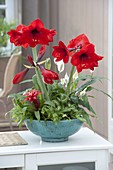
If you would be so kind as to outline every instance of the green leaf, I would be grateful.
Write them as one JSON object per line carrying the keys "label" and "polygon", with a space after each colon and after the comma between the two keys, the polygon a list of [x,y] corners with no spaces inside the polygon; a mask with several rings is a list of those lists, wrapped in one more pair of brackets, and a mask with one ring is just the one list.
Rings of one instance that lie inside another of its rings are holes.
{"label": "green leaf", "polygon": [[[24,91],[23,91],[16,93],[8,95],[8,98],[23,98],[21,97],[25,98],[23,95],[26,91],[25,89]],[[33,88],[28,88],[27,90],[28,91],[32,89]]]}
{"label": "green leaf", "polygon": [[86,91],[90,91],[94,89],[92,86],[88,86],[86,89]]}
{"label": "green leaf", "polygon": [[87,95],[84,95],[80,98],[82,99],[79,99],[78,103],[89,110],[90,111],[96,115],[95,111],[94,111],[89,102],[88,99]]}
{"label": "green leaf", "polygon": [[92,121],[91,123],[91,121],[88,114],[86,114],[88,113],[84,114],[84,119],[85,117],[86,122],[93,131]]}
{"label": "green leaf", "polygon": [[101,92],[105,95],[109,97],[113,100],[112,96],[111,96],[107,93],[102,90],[95,88],[94,87],[95,90]]}
{"label": "green leaf", "polygon": [[81,81],[79,80],[83,81],[87,81],[85,80],[89,79],[91,80],[91,75],[86,75],[78,74],[78,79],[77,77],[76,81]]}
{"label": "green leaf", "polygon": [[90,117],[86,112],[85,110],[81,108],[79,112],[76,116],[76,118],[83,122],[86,122],[93,131],[92,123],[90,119]]}
{"label": "green leaf", "polygon": [[55,107],[55,104],[51,101],[45,101],[44,104],[54,107]]}
{"label": "green leaf", "polygon": [[72,84],[71,87],[71,91],[75,90],[78,84],[78,81],[75,80]]}
{"label": "green leaf", "polygon": [[38,111],[36,111],[34,112],[36,117],[39,122],[40,120],[40,112]]}
{"label": "green leaf", "polygon": [[51,62],[50,58],[47,58],[45,62],[45,68],[49,70],[51,69]]}
{"label": "green leaf", "polygon": [[21,93],[17,93],[15,94],[11,94],[7,97],[12,98],[22,100],[26,97],[20,94]]}
{"label": "green leaf", "polygon": [[27,109],[27,107],[25,107],[22,109],[23,113],[25,113]]}
{"label": "green leaf", "polygon": [[88,81],[76,89],[74,92],[78,94],[79,93],[81,92],[90,85],[96,82],[98,79],[93,79],[89,81]]}
{"label": "green leaf", "polygon": [[29,80],[24,80],[19,83],[20,84],[22,84],[32,82],[32,79],[27,79]]}
{"label": "green leaf", "polygon": [[37,79],[37,76],[35,74],[32,78],[32,79],[35,89],[40,90]]}
{"label": "green leaf", "polygon": [[78,96],[73,95],[72,94],[70,98],[73,103],[78,104],[78,98],[79,100]]}

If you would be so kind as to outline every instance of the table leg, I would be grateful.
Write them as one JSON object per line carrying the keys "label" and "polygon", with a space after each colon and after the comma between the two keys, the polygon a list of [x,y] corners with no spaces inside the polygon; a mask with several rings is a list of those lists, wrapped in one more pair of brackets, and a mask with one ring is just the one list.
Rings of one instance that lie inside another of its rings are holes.
{"label": "table leg", "polygon": [[108,168],[109,164],[109,154],[107,150],[104,150],[103,152],[103,150],[97,153],[97,160],[95,166],[95,170],[109,170],[109,166]]}
{"label": "table leg", "polygon": [[[27,154],[29,155],[25,155],[25,165],[24,170],[37,170],[37,161],[36,157],[37,159],[37,154]],[[22,168],[22,170],[23,170],[23,169]]]}

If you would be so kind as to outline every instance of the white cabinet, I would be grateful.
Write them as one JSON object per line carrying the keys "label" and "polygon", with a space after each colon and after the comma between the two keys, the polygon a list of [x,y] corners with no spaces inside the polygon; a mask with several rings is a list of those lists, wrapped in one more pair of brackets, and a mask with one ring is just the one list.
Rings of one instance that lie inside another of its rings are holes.
{"label": "white cabinet", "polygon": [[113,147],[110,143],[97,134],[93,132],[87,128],[81,128],[81,130],[77,133],[69,138],[69,140],[65,142],[54,143],[42,142],[40,137],[37,136],[28,131],[20,131],[18,132],[22,137],[24,139],[27,141],[28,145],[13,146],[7,147],[1,147],[0,150],[0,162],[0,168],[5,168],[18,167],[19,169],[26,170],[64,170],[69,167],[73,167],[75,168],[79,167],[77,170],[108,170],[109,158],[109,149]]}

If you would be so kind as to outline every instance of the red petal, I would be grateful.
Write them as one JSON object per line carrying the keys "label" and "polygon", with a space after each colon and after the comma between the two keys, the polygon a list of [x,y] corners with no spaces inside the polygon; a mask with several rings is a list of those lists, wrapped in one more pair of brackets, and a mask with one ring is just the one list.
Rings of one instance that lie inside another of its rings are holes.
{"label": "red petal", "polygon": [[46,51],[46,45],[42,45],[38,53],[38,61],[42,58]]}
{"label": "red petal", "polygon": [[65,44],[61,41],[60,41],[58,46],[53,46],[54,50],[52,53],[52,56],[57,59],[55,60],[57,61],[63,60],[64,63],[67,63],[69,59],[69,52]]}
{"label": "red petal", "polygon": [[64,48],[66,47],[64,43],[61,41],[59,41],[59,47]]}
{"label": "red petal", "polygon": [[59,80],[58,74],[55,72],[51,70],[46,69],[42,67],[40,67],[41,72],[45,82],[48,84],[53,84],[53,80]]}
{"label": "red petal", "polygon": [[84,34],[82,34],[78,36],[71,40],[68,45],[68,48],[72,48],[76,47],[77,49],[77,46],[82,45],[83,46],[87,44],[88,42],[89,44],[89,41],[86,35]]}
{"label": "red petal", "polygon": [[24,69],[24,70],[16,74],[13,80],[13,84],[17,84],[21,82],[24,78],[29,69],[27,68]]}
{"label": "red petal", "polygon": [[33,66],[34,66],[34,64],[32,56],[27,56],[26,58],[29,63]]}
{"label": "red petal", "polygon": [[16,29],[18,31],[22,32],[23,30],[26,26],[22,24],[21,24],[17,26]]}
{"label": "red petal", "polygon": [[30,23],[30,27],[31,26],[35,28],[40,29],[44,27],[44,25],[42,21],[41,21],[39,18],[35,20]]}

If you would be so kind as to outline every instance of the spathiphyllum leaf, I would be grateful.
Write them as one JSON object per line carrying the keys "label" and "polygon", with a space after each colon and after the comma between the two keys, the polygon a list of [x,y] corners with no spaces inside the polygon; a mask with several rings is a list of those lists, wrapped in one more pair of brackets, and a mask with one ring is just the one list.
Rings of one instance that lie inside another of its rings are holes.
{"label": "spathiphyllum leaf", "polygon": [[90,117],[86,111],[85,111],[82,107],[78,113],[77,112],[76,118],[83,122],[86,122],[89,127],[93,130],[92,123],[90,119]]}
{"label": "spathiphyllum leaf", "polygon": [[92,130],[94,130],[92,126],[92,123],[88,114],[84,114],[84,118],[86,121],[86,122]]}
{"label": "spathiphyllum leaf", "polygon": [[89,86],[97,81],[97,79],[92,79],[88,81],[82,85],[80,87],[76,88],[75,93],[79,94],[77,93],[79,93]]}
{"label": "spathiphyllum leaf", "polygon": [[92,88],[95,89],[97,91],[101,92],[105,95],[109,97],[113,100],[113,98],[107,93],[102,90],[96,88]]}
{"label": "spathiphyllum leaf", "polygon": [[82,81],[91,80],[92,79],[91,75],[86,75],[78,74],[78,78],[77,79],[78,81]]}
{"label": "spathiphyllum leaf", "polygon": [[96,115],[95,111],[94,111],[89,102],[88,99],[87,95],[83,95],[83,97],[82,95],[80,100],[79,98],[78,104],[81,105],[86,108],[94,114]]}
{"label": "spathiphyllum leaf", "polygon": [[91,86],[88,86],[86,89],[87,92],[93,90],[95,88]]}

